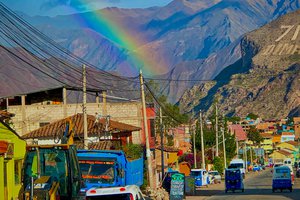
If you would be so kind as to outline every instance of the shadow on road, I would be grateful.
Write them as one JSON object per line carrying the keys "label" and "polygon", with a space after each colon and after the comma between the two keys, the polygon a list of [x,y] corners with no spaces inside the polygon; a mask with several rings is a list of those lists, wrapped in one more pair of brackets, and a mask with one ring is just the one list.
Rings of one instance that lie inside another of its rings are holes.
{"label": "shadow on road", "polygon": [[278,190],[273,193],[271,188],[269,189],[247,189],[246,187],[244,192],[243,192],[240,190],[235,190],[234,192],[230,191],[229,190],[226,194],[225,191],[226,190],[204,190],[206,189],[197,190],[194,196],[204,196],[208,197],[209,196],[213,196],[217,198],[219,196],[237,196],[235,195],[242,196],[261,196],[261,199],[264,199],[264,197],[269,196],[278,196],[285,197],[289,199],[300,199],[300,189],[293,189],[292,193],[288,190],[283,190],[282,192],[279,190]]}

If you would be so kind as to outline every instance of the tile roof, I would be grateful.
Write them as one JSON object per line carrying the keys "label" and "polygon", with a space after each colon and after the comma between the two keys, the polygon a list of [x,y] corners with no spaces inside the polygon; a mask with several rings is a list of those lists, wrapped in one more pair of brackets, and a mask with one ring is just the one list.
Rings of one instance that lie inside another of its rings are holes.
{"label": "tile roof", "polygon": [[294,134],[290,132],[282,132],[281,136],[282,135],[289,136],[293,136]]}
{"label": "tile roof", "polygon": [[[120,141],[106,140],[103,141],[99,141],[94,143],[89,143],[88,145],[88,149],[91,150],[110,150],[115,149],[116,145],[117,146],[119,145],[115,143],[120,143]],[[78,142],[76,143],[77,149],[84,149],[84,144],[82,142]]]}
{"label": "tile roof", "polygon": [[[178,152],[179,150],[179,149],[174,147],[168,146],[164,146],[164,151],[169,152]],[[161,146],[159,145],[157,145],[156,148],[157,149],[161,150]]]}
{"label": "tile roof", "polygon": [[287,151],[283,150],[278,150],[278,153],[282,154],[286,156],[287,156],[291,155],[291,153]]}
{"label": "tile roof", "polygon": [[247,135],[245,131],[243,129],[241,125],[237,124],[231,124],[233,125],[229,125],[229,127],[228,127],[231,133],[234,134],[234,132],[238,141],[242,141],[247,139]]}
{"label": "tile roof", "polygon": [[[40,139],[50,139],[54,138],[57,134],[63,134],[64,130],[65,130],[65,126],[67,119],[71,119],[73,123],[75,128],[75,137],[83,137],[83,114],[80,113],[64,119],[59,120],[50,124],[46,125],[28,133],[22,136],[23,139],[31,139],[35,138]],[[97,123],[97,121],[95,116],[89,115],[87,116],[88,128],[88,135],[89,137],[98,136],[105,131],[106,120],[104,119],[99,119]],[[118,134],[126,133],[134,131],[139,131],[141,128],[134,126],[115,121],[114,121],[110,119],[109,122],[108,131],[113,134]]]}
{"label": "tile roof", "polygon": [[290,144],[297,147],[298,146],[299,146],[298,142],[294,141],[287,141],[286,143]]}
{"label": "tile roof", "polygon": [[269,133],[260,133],[260,135],[264,138],[273,138],[273,135]]}
{"label": "tile roof", "polygon": [[16,115],[3,110],[0,110],[0,119],[4,120],[5,119],[10,118]]}

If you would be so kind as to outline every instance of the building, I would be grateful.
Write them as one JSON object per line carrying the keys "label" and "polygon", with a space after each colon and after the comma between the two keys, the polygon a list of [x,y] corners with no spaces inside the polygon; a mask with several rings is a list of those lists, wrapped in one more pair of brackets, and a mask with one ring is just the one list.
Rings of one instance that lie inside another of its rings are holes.
{"label": "building", "polygon": [[294,141],[295,139],[295,134],[294,136],[293,132],[282,132],[281,135],[281,142]]}
{"label": "building", "polygon": [[262,136],[263,140],[260,145],[261,145],[261,148],[263,148],[265,153],[269,154],[273,152],[273,135],[269,133],[261,133],[260,135]]}
{"label": "building", "polygon": [[[132,132],[141,130],[141,128],[126,124],[114,121],[108,118],[97,118],[91,115],[87,115],[87,122],[89,145],[88,149],[121,149],[127,145],[128,143],[132,143]],[[28,133],[21,137],[29,142],[27,143],[40,144],[52,144],[60,142],[62,139],[63,134],[66,129],[66,122],[71,121],[73,125],[74,129],[74,143],[78,144],[78,148],[84,148],[83,145],[84,132],[83,127],[83,114],[78,114],[65,118],[44,126]]]}
{"label": "building", "polygon": [[284,159],[289,158],[293,159],[292,160],[292,163],[294,163],[294,157],[292,153],[286,150],[285,150],[281,149],[283,150],[278,150],[274,151],[271,155],[270,153],[270,158],[272,158],[273,162],[274,163],[282,162],[280,163],[282,163]]}
{"label": "building", "polygon": [[5,123],[0,120],[0,177],[2,177],[0,180],[0,199],[7,200],[13,199],[17,199],[19,191],[21,187],[21,173],[22,165],[24,158],[26,150],[26,142],[20,138],[18,134]]}
{"label": "building", "polygon": [[[8,112],[16,114],[12,119],[15,130],[22,135],[26,134],[43,126],[78,113],[82,113],[82,95],[81,91],[75,91],[72,88],[60,87],[59,88],[49,89],[37,92],[24,94],[17,96],[6,98],[6,105]],[[141,101],[134,101],[114,100],[109,98],[104,91],[90,89],[88,92],[92,92],[96,95],[88,95],[86,107],[86,111],[88,115],[100,116],[105,117],[109,116],[112,120],[138,127],[143,127],[138,131],[134,131],[132,134],[132,141],[136,144],[140,144],[144,142],[144,138],[142,107]],[[149,135],[154,131],[149,130]],[[153,120],[153,112],[151,116]],[[153,123],[154,122],[148,122],[148,124]],[[148,126],[150,130],[152,126]]]}

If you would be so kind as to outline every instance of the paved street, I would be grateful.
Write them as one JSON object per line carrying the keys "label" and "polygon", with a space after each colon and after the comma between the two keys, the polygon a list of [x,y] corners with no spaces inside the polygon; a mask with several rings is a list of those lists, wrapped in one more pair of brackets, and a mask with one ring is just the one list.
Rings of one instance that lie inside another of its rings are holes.
{"label": "paved street", "polygon": [[295,178],[295,183],[293,187],[293,192],[291,193],[287,190],[283,191],[282,193],[279,191],[272,193],[272,174],[268,167],[265,171],[259,172],[252,172],[248,174],[244,182],[245,184],[245,192],[237,191],[234,193],[231,192],[225,193],[224,181],[222,184],[209,185],[209,188],[202,188],[198,193],[199,196],[189,196],[185,199],[190,200],[218,200],[223,199],[238,200],[242,199],[245,200],[249,199],[250,200],[261,199],[265,200],[272,199],[300,199],[300,179]]}

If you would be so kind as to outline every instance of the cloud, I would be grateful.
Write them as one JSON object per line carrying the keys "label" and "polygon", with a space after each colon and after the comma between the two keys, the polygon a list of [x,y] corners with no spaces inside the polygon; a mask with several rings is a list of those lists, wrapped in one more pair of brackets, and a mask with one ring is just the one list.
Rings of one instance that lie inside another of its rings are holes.
{"label": "cloud", "polygon": [[[58,7],[63,6],[69,7],[79,11],[84,11],[89,5],[90,4],[94,2],[102,2],[98,0],[46,0],[45,2],[41,4],[40,9],[43,11],[48,11],[52,9],[54,9]],[[106,1],[107,0],[102,0],[102,1]]]}

